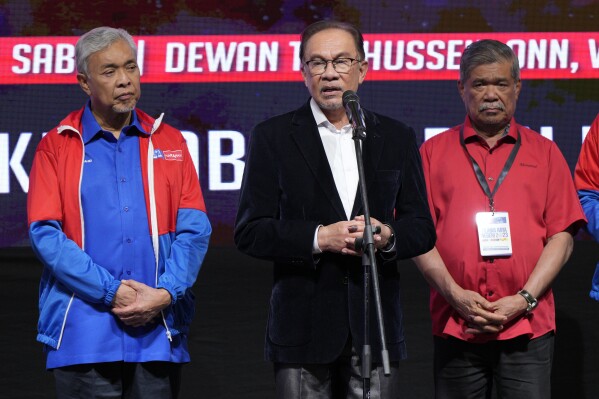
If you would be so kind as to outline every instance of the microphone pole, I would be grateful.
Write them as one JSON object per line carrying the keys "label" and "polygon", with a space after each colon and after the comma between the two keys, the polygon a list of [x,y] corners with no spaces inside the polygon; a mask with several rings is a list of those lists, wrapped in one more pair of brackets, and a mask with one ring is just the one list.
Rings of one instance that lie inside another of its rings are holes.
{"label": "microphone pole", "polygon": [[370,283],[371,277],[381,346],[381,355],[384,374],[390,375],[389,355],[387,350],[381,301],[376,260],[373,230],[370,220],[369,202],[367,196],[365,176],[362,156],[361,143],[366,137],[366,128],[362,111],[359,104],[359,98],[353,91],[349,90],[344,92],[342,97],[344,106],[352,127],[359,177],[359,184],[364,212],[365,226],[362,240],[356,238],[356,245],[361,246],[363,251],[362,256],[362,261],[364,276],[364,339],[362,356],[363,399],[370,399],[370,380],[372,363],[370,341]]}

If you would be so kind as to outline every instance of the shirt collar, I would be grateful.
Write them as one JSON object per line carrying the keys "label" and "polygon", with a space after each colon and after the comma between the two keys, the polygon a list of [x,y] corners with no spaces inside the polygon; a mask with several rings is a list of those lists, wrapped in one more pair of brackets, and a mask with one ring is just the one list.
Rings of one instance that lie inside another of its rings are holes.
{"label": "shirt collar", "polygon": [[[463,132],[464,136],[464,141],[467,142],[480,139],[485,140],[481,137],[480,137],[472,125],[470,118],[466,116],[464,124],[464,128]],[[512,118],[507,126],[509,129],[506,135],[504,131],[504,133],[500,139],[501,141],[508,136],[514,143],[517,139],[517,129],[515,120],[512,116]]]}
{"label": "shirt collar", "polygon": [[352,125],[348,124],[339,130],[329,121],[314,99],[315,98],[311,98],[310,103],[310,107],[318,127],[325,127],[330,131],[334,133],[339,133],[339,132],[343,133],[348,130],[348,127]]}
{"label": "shirt collar", "polygon": [[[88,101],[83,113],[81,121],[82,125],[82,138],[84,143],[87,143],[100,132],[102,131],[102,129],[97,121],[94,116],[91,110],[91,101]],[[123,128],[123,132],[126,134],[128,130],[134,127],[141,133],[145,135],[149,135],[149,133],[144,130],[134,109],[132,113],[132,119],[131,123]]]}

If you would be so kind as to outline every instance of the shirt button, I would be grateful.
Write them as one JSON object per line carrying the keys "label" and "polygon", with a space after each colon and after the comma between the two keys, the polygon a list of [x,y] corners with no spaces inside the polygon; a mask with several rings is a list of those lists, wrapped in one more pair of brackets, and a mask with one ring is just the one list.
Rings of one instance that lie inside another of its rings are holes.
{"label": "shirt button", "polygon": [[132,241],[129,237],[126,241],[127,243],[131,243]]}
{"label": "shirt button", "polygon": [[495,179],[492,177],[488,177],[489,182],[490,181],[493,181]]}
{"label": "shirt button", "polygon": [[127,275],[131,275],[131,271],[127,271],[126,273]]}
{"label": "shirt button", "polygon": [[130,211],[129,210],[129,207],[126,206],[122,209],[126,212]]}
{"label": "shirt button", "polygon": [[120,180],[122,182],[126,182],[126,178],[125,177],[121,177]]}

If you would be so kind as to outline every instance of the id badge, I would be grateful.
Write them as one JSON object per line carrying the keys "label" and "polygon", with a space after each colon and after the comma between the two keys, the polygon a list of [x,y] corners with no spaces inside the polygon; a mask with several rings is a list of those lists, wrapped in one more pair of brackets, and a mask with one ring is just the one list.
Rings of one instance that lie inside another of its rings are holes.
{"label": "id badge", "polygon": [[476,219],[480,248],[480,252],[482,256],[507,256],[512,255],[512,246],[508,212],[480,212],[476,214]]}

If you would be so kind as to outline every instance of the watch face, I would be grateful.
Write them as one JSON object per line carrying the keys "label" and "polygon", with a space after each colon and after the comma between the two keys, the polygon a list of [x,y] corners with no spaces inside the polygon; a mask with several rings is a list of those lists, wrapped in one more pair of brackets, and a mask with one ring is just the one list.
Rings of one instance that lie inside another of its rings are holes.
{"label": "watch face", "polygon": [[527,308],[527,312],[530,312],[536,308],[538,303],[537,299],[533,298],[532,297],[532,302],[530,302]]}

